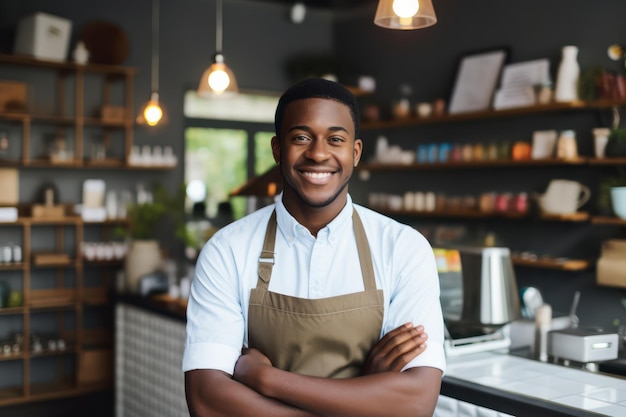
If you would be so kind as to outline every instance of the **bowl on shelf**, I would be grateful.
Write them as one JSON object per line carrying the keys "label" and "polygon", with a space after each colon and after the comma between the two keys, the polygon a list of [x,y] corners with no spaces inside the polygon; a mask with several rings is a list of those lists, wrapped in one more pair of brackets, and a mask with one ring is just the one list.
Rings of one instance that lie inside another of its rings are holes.
{"label": "bowl on shelf", "polygon": [[626,221],[626,186],[619,187],[611,187],[611,195],[612,207],[614,212],[616,216]]}

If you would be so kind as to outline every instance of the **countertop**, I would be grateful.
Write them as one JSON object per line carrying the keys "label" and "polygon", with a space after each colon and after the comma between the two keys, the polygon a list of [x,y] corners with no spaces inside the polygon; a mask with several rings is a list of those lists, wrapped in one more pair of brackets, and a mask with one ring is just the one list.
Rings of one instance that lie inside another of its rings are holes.
{"label": "countertop", "polygon": [[603,415],[625,417],[626,413],[626,379],[616,376],[558,365],[512,355],[505,351],[492,351],[447,358],[448,365],[442,389],[442,394],[519,416],[540,416],[553,415],[586,416]]}

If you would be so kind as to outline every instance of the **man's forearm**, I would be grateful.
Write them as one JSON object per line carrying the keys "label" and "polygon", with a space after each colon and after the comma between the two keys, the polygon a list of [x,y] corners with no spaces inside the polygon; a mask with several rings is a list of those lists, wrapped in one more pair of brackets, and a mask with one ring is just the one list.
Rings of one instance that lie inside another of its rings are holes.
{"label": "man's forearm", "polygon": [[254,388],[263,395],[321,416],[344,417],[377,417],[391,415],[395,417],[412,416],[410,417],[431,416],[435,407],[441,384],[441,371],[435,368],[424,367],[410,369],[404,372],[385,372],[349,379],[330,379],[305,376],[283,371],[272,367],[266,367],[263,371]]}
{"label": "man's forearm", "polygon": [[278,417],[320,417],[315,414],[281,402],[277,399],[273,399],[262,395],[234,380],[228,375],[222,372],[213,370],[197,370],[185,372],[185,385],[187,401],[191,417],[261,417],[265,416]]}

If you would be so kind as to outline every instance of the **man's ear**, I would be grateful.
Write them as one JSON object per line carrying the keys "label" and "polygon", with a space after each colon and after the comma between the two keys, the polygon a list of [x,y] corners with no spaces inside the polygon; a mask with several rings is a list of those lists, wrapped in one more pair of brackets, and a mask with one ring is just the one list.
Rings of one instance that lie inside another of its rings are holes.
{"label": "man's ear", "polygon": [[363,143],[361,139],[355,139],[354,148],[353,160],[354,162],[354,167],[357,167],[360,161],[360,160],[362,153],[362,149]]}
{"label": "man's ear", "polygon": [[277,165],[281,164],[280,163],[280,149],[279,140],[277,136],[273,136],[271,140],[271,144],[272,152],[274,159]]}

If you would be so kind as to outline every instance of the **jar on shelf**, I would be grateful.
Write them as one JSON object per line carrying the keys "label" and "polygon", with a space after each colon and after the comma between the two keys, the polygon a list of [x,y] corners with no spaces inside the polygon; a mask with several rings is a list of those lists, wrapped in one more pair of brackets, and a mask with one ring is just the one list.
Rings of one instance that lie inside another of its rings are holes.
{"label": "jar on shelf", "polygon": [[554,96],[555,101],[560,102],[565,102],[578,100],[578,82],[580,74],[580,68],[577,60],[578,52],[578,47],[570,45],[568,46],[564,46],[562,50],[562,58],[558,68],[557,75],[556,86]]}
{"label": "jar on shelf", "polygon": [[557,143],[557,158],[562,159],[574,159],[578,157],[577,145],[575,131],[573,130],[565,130],[560,133]]}

